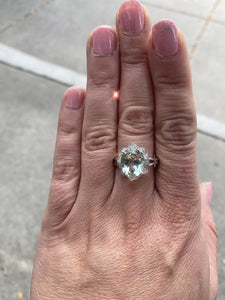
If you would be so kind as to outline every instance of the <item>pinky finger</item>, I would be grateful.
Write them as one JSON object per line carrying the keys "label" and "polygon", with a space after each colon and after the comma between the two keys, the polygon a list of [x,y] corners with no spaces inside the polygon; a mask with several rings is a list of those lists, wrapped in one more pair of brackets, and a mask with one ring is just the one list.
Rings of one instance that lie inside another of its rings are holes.
{"label": "pinky finger", "polygon": [[81,136],[83,119],[85,90],[79,87],[74,87],[69,88],[65,93],[63,99],[59,115],[57,137],[53,165],[53,171],[47,208],[43,219],[42,228],[47,229],[52,229],[58,227],[66,218],[74,205],[79,186],[81,169]]}

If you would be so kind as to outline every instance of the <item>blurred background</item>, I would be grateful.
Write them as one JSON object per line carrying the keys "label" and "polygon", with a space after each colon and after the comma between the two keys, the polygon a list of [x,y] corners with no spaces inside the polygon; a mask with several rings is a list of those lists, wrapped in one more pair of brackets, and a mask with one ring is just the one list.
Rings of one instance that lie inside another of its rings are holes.
{"label": "blurred background", "polygon": [[[0,0],[0,197],[0,300],[29,299],[29,287],[36,245],[43,213],[48,196],[59,106],[65,89],[72,84],[85,86],[86,78],[86,41],[90,32],[94,27],[105,24],[114,26],[116,12],[123,1],[85,0]],[[194,89],[198,118],[198,159],[200,181],[213,181],[213,193],[212,208],[218,228],[219,242],[219,257],[218,261],[219,279],[219,300],[225,299],[225,139],[225,86],[224,82],[225,66],[225,0],[143,0],[142,2],[149,10],[153,23],[161,19],[170,19],[176,22],[184,34],[187,42],[192,66]]]}

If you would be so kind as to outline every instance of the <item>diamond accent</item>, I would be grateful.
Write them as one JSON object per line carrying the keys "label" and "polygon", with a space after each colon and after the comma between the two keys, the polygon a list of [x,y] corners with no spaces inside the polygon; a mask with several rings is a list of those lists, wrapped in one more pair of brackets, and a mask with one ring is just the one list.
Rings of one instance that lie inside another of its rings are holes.
{"label": "diamond accent", "polygon": [[130,180],[134,180],[138,179],[141,175],[147,174],[148,170],[149,163],[150,163],[147,151],[144,147],[139,147],[135,144],[130,144],[127,148],[123,148],[120,152],[120,153],[118,161],[118,165],[123,175],[128,177]]}

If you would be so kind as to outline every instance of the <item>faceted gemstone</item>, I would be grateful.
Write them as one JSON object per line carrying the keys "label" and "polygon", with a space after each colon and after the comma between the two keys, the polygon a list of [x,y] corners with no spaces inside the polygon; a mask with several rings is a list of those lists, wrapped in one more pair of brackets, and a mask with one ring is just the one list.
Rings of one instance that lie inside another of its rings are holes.
{"label": "faceted gemstone", "polygon": [[147,151],[143,148],[141,148],[134,144],[133,144],[125,148],[123,148],[120,153],[119,162],[119,164],[122,174],[126,176],[130,179],[133,180],[137,179],[140,175],[145,174],[148,172],[147,168],[149,164],[149,159],[147,153]]}

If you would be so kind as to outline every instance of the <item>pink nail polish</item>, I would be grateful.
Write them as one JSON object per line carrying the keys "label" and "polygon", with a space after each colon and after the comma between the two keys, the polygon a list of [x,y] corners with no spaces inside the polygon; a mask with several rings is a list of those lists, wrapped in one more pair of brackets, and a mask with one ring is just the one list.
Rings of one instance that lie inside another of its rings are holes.
{"label": "pink nail polish", "polygon": [[142,32],[144,28],[144,9],[140,2],[136,0],[131,0],[124,2],[121,6],[119,12],[119,19],[120,23],[121,31],[128,34],[134,34]]}
{"label": "pink nail polish", "polygon": [[84,98],[84,94],[82,90],[78,88],[74,87],[70,88],[69,88],[66,95],[66,107],[70,109],[76,110],[80,108],[82,105]]}
{"label": "pink nail polish", "polygon": [[117,37],[116,32],[110,27],[106,26],[102,26],[95,29],[95,31],[93,33],[93,53],[97,55],[112,55],[116,49],[117,47]]}
{"label": "pink nail polish", "polygon": [[169,57],[175,55],[178,51],[178,30],[176,24],[169,20],[162,20],[164,21],[160,21],[153,26],[152,31],[153,47],[157,55],[161,57]]}
{"label": "pink nail polish", "polygon": [[207,184],[208,196],[208,200],[211,205],[212,197],[212,182],[208,182]]}

